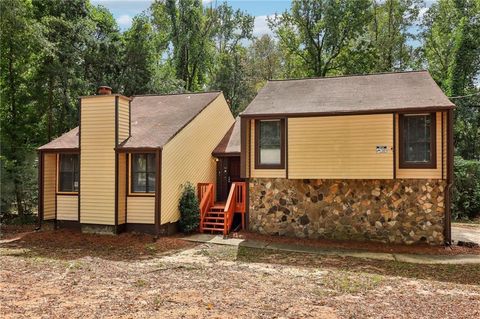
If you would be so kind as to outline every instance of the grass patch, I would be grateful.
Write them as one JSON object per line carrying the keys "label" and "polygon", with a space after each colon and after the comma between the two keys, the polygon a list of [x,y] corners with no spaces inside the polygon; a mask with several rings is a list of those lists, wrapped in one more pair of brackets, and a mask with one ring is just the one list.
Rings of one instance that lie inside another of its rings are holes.
{"label": "grass patch", "polygon": [[257,262],[316,268],[328,269],[352,272],[358,272],[375,275],[384,276],[394,276],[464,284],[480,285],[480,264],[452,265],[429,265],[405,263],[393,261],[385,261],[348,257],[326,256],[305,253],[287,252],[273,250],[239,247],[237,256],[237,260],[245,262]]}
{"label": "grass patch", "polygon": [[331,296],[335,296],[347,294],[356,294],[363,293],[376,288],[384,281],[384,277],[380,275],[364,273],[361,274],[348,272],[343,270],[338,272],[331,272],[322,279],[321,288],[315,291],[317,295],[322,297]]}
{"label": "grass patch", "polygon": [[147,281],[146,281],[142,279],[138,279],[134,284],[136,287],[141,288],[146,286],[147,285]]}

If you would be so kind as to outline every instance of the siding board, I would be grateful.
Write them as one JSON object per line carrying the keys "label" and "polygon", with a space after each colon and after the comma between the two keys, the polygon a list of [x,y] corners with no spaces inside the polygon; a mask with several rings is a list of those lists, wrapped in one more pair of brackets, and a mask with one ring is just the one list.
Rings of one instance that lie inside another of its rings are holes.
{"label": "siding board", "polygon": [[[161,208],[161,224],[177,221],[180,216],[178,210],[178,204],[181,193],[181,185],[190,182],[195,186],[200,182],[216,182],[216,163],[211,154],[212,152],[235,121],[222,94],[213,101],[171,140],[163,147],[162,154]],[[130,209],[128,209],[128,218],[130,215]]]}
{"label": "siding board", "polygon": [[56,181],[56,154],[52,154],[44,153],[44,169],[43,192],[43,200],[44,220],[50,220],[55,219]]}
{"label": "siding board", "polygon": [[78,195],[57,195],[57,220],[74,221],[78,221]]}
{"label": "siding board", "polygon": [[130,112],[129,110],[130,104],[128,99],[122,96],[119,97],[118,105],[119,109],[118,110],[118,143],[121,143],[126,140],[129,136],[129,120],[130,122],[129,116]]}
{"label": "siding board", "polygon": [[81,186],[80,207],[81,223],[94,224],[115,225],[115,154],[114,150],[115,144],[115,96],[104,96],[106,97],[84,98],[81,101],[81,162],[80,160],[81,167],[80,174]]}
{"label": "siding board", "polygon": [[127,223],[154,224],[155,220],[155,214],[154,216],[155,208],[155,196],[145,196],[143,197],[140,196],[136,197],[127,197],[127,212],[128,210],[127,219]]}
{"label": "siding board", "polygon": [[[377,114],[371,115],[336,116],[322,117],[288,118],[288,152],[289,178],[294,179],[310,178],[327,179],[341,178],[346,179],[393,179],[393,123],[391,114]],[[376,154],[376,145],[387,146],[389,152]]]}
{"label": "siding board", "polygon": [[124,224],[126,221],[125,211],[126,211],[126,168],[126,153],[119,153],[118,156],[119,161],[118,170],[119,168],[118,177],[118,224]]}

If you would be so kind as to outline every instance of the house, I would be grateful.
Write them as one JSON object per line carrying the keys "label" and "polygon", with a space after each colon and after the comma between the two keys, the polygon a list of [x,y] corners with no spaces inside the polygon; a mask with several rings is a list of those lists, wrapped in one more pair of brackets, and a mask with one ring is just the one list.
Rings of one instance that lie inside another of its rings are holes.
{"label": "house", "polygon": [[43,221],[54,221],[58,227],[77,227],[87,232],[114,233],[131,230],[156,234],[175,232],[175,223],[179,220],[178,203],[183,183],[215,182],[216,172],[216,163],[211,153],[234,123],[234,119],[222,93],[216,92],[191,94],[134,96],[130,98],[117,94],[111,94],[111,89],[102,87],[97,95],[80,97],[80,126],[39,148],[40,193],[39,208],[40,216]]}
{"label": "house", "polygon": [[100,95],[81,98],[80,127],[40,148],[40,213],[44,220],[55,220],[58,225],[74,223],[86,230],[136,230],[166,233],[173,231],[179,218],[177,206],[182,184],[189,181],[197,185],[201,216],[200,231],[228,233],[234,227],[243,227],[264,234],[314,238],[368,240],[392,243],[418,243],[441,244],[450,242],[450,191],[453,180],[453,105],[426,71],[407,72],[305,79],[269,81],[245,110],[234,120],[221,93],[209,93],[134,97],[130,99],[119,95]]}
{"label": "house", "polygon": [[248,181],[248,222],[250,229],[261,233],[313,238],[369,240],[394,243],[420,243],[441,244],[450,242],[450,189],[452,184],[453,158],[453,105],[436,84],[427,71],[406,72],[293,80],[269,81],[240,116],[240,175]]}

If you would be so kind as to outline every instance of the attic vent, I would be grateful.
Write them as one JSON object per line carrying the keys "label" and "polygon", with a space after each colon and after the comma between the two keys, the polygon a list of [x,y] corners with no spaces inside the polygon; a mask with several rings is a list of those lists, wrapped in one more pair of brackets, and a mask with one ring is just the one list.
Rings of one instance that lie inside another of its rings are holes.
{"label": "attic vent", "polygon": [[108,86],[99,86],[99,88],[97,90],[97,94],[100,95],[108,95],[112,94],[112,88]]}

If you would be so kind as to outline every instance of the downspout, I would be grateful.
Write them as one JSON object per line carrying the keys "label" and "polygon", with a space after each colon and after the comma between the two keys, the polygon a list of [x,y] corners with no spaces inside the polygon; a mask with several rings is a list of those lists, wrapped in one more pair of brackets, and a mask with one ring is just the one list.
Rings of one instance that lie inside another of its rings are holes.
{"label": "downspout", "polygon": [[453,174],[454,154],[453,128],[453,122],[454,118],[453,113],[453,109],[449,109],[447,112],[447,184],[445,192],[445,227],[444,232],[445,244],[449,246],[452,244],[451,233],[451,195],[454,178]]}

